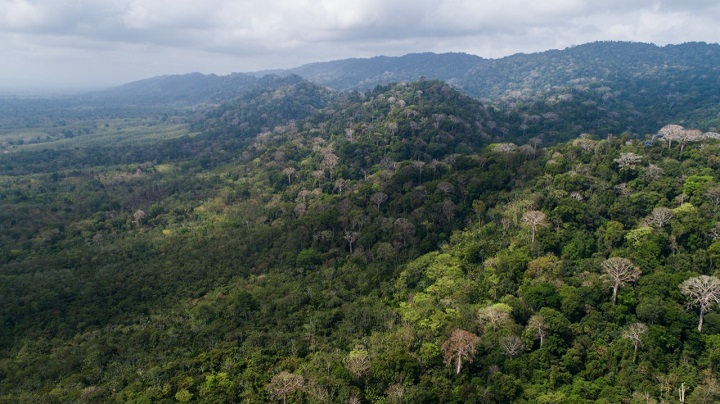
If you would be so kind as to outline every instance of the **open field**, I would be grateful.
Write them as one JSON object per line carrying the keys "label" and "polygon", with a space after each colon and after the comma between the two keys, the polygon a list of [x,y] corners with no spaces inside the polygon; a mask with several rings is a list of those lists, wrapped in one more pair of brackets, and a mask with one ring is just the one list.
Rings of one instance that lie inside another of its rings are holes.
{"label": "open field", "polygon": [[183,123],[181,119],[137,118],[114,118],[110,119],[82,120],[67,123],[61,126],[55,125],[40,126],[22,129],[12,129],[0,130],[0,152],[30,151],[48,149],[68,149],[80,147],[91,147],[149,143],[180,137],[191,134],[187,124]]}

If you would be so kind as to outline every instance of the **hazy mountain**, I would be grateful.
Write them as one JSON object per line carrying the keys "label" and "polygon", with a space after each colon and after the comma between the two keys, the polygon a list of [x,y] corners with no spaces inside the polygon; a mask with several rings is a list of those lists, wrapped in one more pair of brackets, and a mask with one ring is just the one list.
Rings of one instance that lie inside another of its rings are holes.
{"label": "hazy mountain", "polygon": [[605,85],[617,85],[635,81],[635,87],[654,85],[679,87],[674,91],[685,91],[675,83],[681,80],[696,80],[702,76],[706,79],[716,80],[720,74],[720,44],[690,43],[660,47],[652,44],[621,42],[596,42],[558,50],[552,50],[531,54],[518,54],[498,59],[484,61],[475,65],[456,81],[458,85],[471,95],[484,98],[495,99],[509,95],[515,91],[525,92],[525,96],[553,91],[559,87],[565,87],[583,90],[587,87],[601,87]]}
{"label": "hazy mountain", "polygon": [[356,58],[327,62],[313,63],[286,70],[274,71],[278,74],[296,74],[316,83],[330,87],[337,90],[360,89],[367,89],[379,85],[403,81],[415,81],[423,77],[445,81],[450,81],[462,76],[479,63],[486,60],[480,57],[463,53],[418,53],[397,57],[380,56],[366,59]]}
{"label": "hazy mountain", "polygon": [[91,94],[92,99],[97,101],[132,104],[176,104],[189,105],[207,102],[217,102],[225,99],[232,98],[249,91],[261,80],[256,76],[240,73],[234,73],[230,75],[220,76],[214,74],[206,75],[199,73],[190,74],[161,76],[129,83],[121,86]]}
{"label": "hazy mountain", "polygon": [[[530,54],[519,54],[497,59],[487,59],[462,53],[421,53],[395,57],[380,56],[366,59],[357,58],[310,64],[291,69],[222,76],[195,74],[157,77],[128,84],[93,95],[96,101],[151,104],[163,103],[188,105],[233,98],[265,85],[259,80],[268,73],[279,76],[298,75],[317,84],[337,90],[367,89],[393,82],[412,81],[423,78],[442,80],[472,96],[498,107],[515,109],[521,114],[532,117],[551,110],[574,114],[582,110],[576,130],[591,130],[596,126],[604,131],[645,134],[655,131],[669,121],[712,129],[717,125],[717,112],[720,96],[714,89],[720,88],[720,46],[716,44],[690,43],[660,47],[652,44],[621,42],[597,42],[558,50]],[[532,126],[537,119],[530,118],[527,124]]]}

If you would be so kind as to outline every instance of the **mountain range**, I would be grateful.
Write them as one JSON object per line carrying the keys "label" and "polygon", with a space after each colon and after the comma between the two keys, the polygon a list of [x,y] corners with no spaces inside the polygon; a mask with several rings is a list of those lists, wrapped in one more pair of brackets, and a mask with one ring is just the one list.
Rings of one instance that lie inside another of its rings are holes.
{"label": "mountain range", "polygon": [[[189,105],[205,102],[217,102],[242,95],[266,85],[262,78],[268,74],[280,76],[297,75],[311,82],[336,91],[363,90],[395,82],[435,79],[443,81],[471,96],[493,106],[509,106],[528,116],[536,116],[549,110],[583,110],[583,115],[593,120],[588,126],[582,117],[579,127],[599,127],[606,132],[653,133],[669,121],[711,129],[719,126],[717,117],[720,94],[712,89],[720,87],[720,45],[701,43],[660,46],[650,44],[619,42],[596,42],[564,49],[530,54],[518,54],[498,59],[488,59],[461,53],[434,54],[430,53],[411,54],[400,57],[378,57],[366,59],[352,59],[310,64],[291,69],[249,73],[238,73],[226,76],[194,74],[158,77],[131,83],[94,94],[93,101],[99,103],[109,102]],[[537,118],[530,118],[528,126]]]}

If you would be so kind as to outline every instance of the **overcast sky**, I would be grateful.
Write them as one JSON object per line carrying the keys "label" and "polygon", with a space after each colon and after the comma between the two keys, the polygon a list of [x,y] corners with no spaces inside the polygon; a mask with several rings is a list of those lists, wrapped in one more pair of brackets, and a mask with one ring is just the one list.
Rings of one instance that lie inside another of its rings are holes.
{"label": "overcast sky", "polygon": [[488,58],[497,58],[520,52],[529,53],[600,40],[622,40],[648,42],[664,45],[691,41],[720,42],[720,0],[352,0],[0,0],[0,89],[28,87],[62,89],[107,87],[157,75],[196,72],[223,74],[292,67],[311,62],[382,55],[397,56],[413,52],[465,52]]}

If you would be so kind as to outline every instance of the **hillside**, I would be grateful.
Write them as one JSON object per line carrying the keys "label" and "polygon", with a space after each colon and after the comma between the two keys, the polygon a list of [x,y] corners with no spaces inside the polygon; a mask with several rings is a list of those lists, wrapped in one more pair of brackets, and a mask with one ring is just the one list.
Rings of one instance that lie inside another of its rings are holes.
{"label": "hillside", "polygon": [[89,95],[89,101],[126,105],[134,105],[138,103],[142,105],[172,104],[177,105],[193,105],[205,102],[218,102],[242,95],[258,87],[262,79],[248,74],[236,73],[227,76],[207,75],[196,73],[182,75],[162,76],[130,83],[114,88]]}
{"label": "hillside", "polygon": [[485,60],[480,57],[462,53],[446,53],[442,54],[426,53],[421,53],[395,57],[380,56],[367,59],[348,59],[329,62],[314,63],[287,70],[273,71],[277,74],[296,74],[310,81],[339,90],[362,90],[371,89],[378,85],[385,85],[393,82],[410,81],[416,81],[423,77],[444,81],[452,81],[464,75],[471,69]]}
{"label": "hillside", "polygon": [[[593,90],[577,90],[571,99],[507,98],[477,100],[450,83],[429,79],[380,85],[367,90],[339,92],[297,76],[268,75],[220,95],[212,89],[198,97],[199,83],[155,101],[88,109],[54,100],[10,100],[4,104],[11,112],[0,119],[0,403],[109,402],[323,402],[436,403],[667,402],[684,387],[688,402],[714,402],[720,399],[718,386],[720,270],[720,135],[700,126],[644,123],[646,117],[613,102],[597,103]],[[654,129],[644,136],[621,132],[630,119]],[[712,97],[711,91],[699,85],[683,90],[691,100]],[[132,99],[134,92],[163,93],[151,80],[124,94]],[[618,44],[593,44],[559,52],[595,52]],[[711,112],[697,108],[681,108],[687,122]],[[658,103],[657,117],[672,115]],[[712,291],[701,306],[698,292]]]}
{"label": "hillside", "polygon": [[261,78],[268,73],[280,76],[298,75],[314,83],[337,91],[370,89],[395,82],[414,81],[424,78],[444,81],[488,105],[503,111],[511,111],[523,121],[518,123],[537,133],[544,132],[549,141],[571,139],[566,133],[575,132],[573,136],[586,131],[601,133],[628,133],[640,136],[654,133],[669,122],[707,130],[716,130],[720,125],[720,97],[715,90],[720,84],[720,44],[690,43],[660,47],[652,44],[620,42],[597,42],[564,49],[530,54],[519,54],[497,59],[486,59],[462,53],[435,54],[431,53],[410,54],[400,57],[377,57],[365,59],[351,59],[309,64],[292,69],[222,76],[195,74],[152,78],[94,94],[91,99],[94,104],[123,105],[189,105],[201,103],[215,103],[245,94],[266,85]]}
{"label": "hillside", "polygon": [[561,108],[566,103],[566,111],[581,106],[584,112],[572,119],[590,127],[605,125],[614,133],[625,131],[642,135],[655,132],[669,121],[707,129],[720,127],[717,105],[720,97],[713,89],[720,85],[720,46],[716,44],[691,43],[661,47],[649,44],[614,42],[599,42],[574,47],[559,51],[550,51],[527,55],[521,54],[477,64],[455,83],[467,93],[496,105],[516,105],[519,111],[525,111],[531,117],[533,109]]}
{"label": "hillside", "polygon": [[[642,142],[615,137],[598,140],[588,136],[550,148],[509,142],[524,139],[501,115],[438,81],[394,85],[328,99],[320,87],[293,79],[238,100],[197,112],[198,135],[168,140],[156,139],[137,147],[80,147],[66,162],[56,155],[51,166],[41,165],[43,150],[2,155],[2,274],[1,400],[7,402],[83,401],[90,402],[179,401],[264,402],[284,392],[295,401],[400,400],[427,402],[543,402],[563,400],[616,402],[635,397],[662,399],[684,383],[691,397],[714,397],[716,335],[720,322],[714,312],[705,313],[702,333],[697,331],[698,312],[682,307],[687,301],[679,286],[688,279],[717,272],[718,143]],[[613,257],[629,260],[638,275],[621,282],[614,298],[605,269]],[[472,349],[454,360],[461,338],[470,338]],[[39,163],[13,165],[22,154]],[[624,337],[634,329],[638,339]]]}
{"label": "hillside", "polygon": [[574,115],[564,118],[564,122],[574,121],[578,127],[611,133],[627,132],[642,135],[654,133],[669,121],[709,130],[720,127],[718,104],[720,97],[714,89],[720,86],[720,44],[690,43],[660,47],[652,44],[617,42],[597,42],[564,49],[530,54],[519,54],[497,59],[485,59],[463,54],[415,54],[394,58],[382,57],[366,59],[353,59],[308,65],[275,73],[280,74],[295,73],[311,81],[337,89],[362,89],[395,81],[413,81],[423,77],[446,81],[467,94],[502,109],[512,108],[525,116],[525,125],[548,125],[547,119],[541,119],[544,113],[553,112]]}

